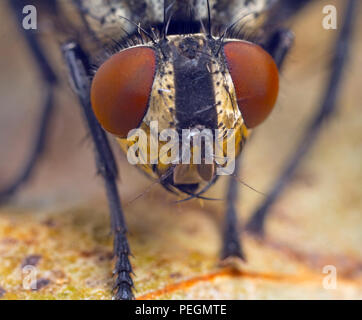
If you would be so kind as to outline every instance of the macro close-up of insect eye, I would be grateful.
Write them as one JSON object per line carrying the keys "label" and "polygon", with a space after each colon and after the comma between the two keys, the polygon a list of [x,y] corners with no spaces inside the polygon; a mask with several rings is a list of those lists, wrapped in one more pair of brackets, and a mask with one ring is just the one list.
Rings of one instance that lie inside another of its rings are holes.
{"label": "macro close-up of insect eye", "polygon": [[[0,4],[0,34],[2,53],[0,83],[0,300],[36,299],[197,300],[306,299],[362,299],[362,166],[361,70],[362,65],[361,6],[358,0],[58,0],[42,1],[8,0]],[[135,314],[154,314],[143,306]],[[205,312],[198,309],[186,310],[187,314]],[[207,309],[214,315],[221,311]]]}

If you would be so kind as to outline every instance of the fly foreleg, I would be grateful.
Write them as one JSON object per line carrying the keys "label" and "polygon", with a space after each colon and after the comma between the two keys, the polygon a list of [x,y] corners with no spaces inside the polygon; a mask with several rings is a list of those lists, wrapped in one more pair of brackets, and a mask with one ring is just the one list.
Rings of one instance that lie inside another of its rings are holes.
{"label": "fly foreleg", "polygon": [[129,258],[130,252],[128,241],[126,235],[127,230],[116,182],[118,174],[117,166],[109,142],[105,133],[98,123],[92,111],[90,100],[90,80],[87,72],[88,61],[87,57],[83,51],[76,43],[71,42],[64,45],[62,49],[63,53],[76,94],[77,93],[85,119],[94,143],[97,168],[104,181],[110,210],[112,227],[114,234],[114,254],[116,258],[116,264],[114,272],[116,277],[116,281],[114,286],[115,294],[114,298],[124,300],[133,298],[132,287],[133,289],[133,282],[131,278],[132,268]]}
{"label": "fly foreleg", "polygon": [[[223,245],[221,253],[221,259],[225,259],[229,257],[238,257],[242,259],[245,259],[240,242],[240,228],[237,217],[236,203],[238,199],[239,189],[239,183],[234,177],[230,177],[226,198],[227,204],[226,211],[223,234]],[[240,166],[240,159],[235,159],[235,168],[234,175],[238,177],[238,173]]]}

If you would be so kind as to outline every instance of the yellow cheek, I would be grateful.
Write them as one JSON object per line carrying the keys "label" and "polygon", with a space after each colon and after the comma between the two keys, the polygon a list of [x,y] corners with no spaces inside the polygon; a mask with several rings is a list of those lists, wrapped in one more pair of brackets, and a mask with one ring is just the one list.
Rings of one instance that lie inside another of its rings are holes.
{"label": "yellow cheek", "polygon": [[249,134],[249,131],[245,124],[237,104],[237,100],[235,90],[232,79],[228,71],[224,71],[217,65],[216,70],[213,70],[213,78],[217,113],[218,117],[218,126],[222,131],[223,133],[230,129],[234,129],[233,134],[227,138],[223,138],[222,149],[223,156],[227,156],[227,146],[230,138],[235,142],[235,156],[239,155],[246,140]]}
{"label": "yellow cheek", "polygon": [[176,127],[175,101],[174,72],[173,67],[171,62],[165,62],[160,69],[156,73],[152,89],[149,103],[148,110],[143,120],[146,125],[150,126],[151,121],[158,121],[159,132],[163,130],[163,129],[174,128]]}
{"label": "yellow cheek", "polygon": [[[138,166],[147,174],[154,178],[158,178],[160,177],[153,172],[153,165],[149,163],[157,162],[157,172],[161,175],[166,172],[171,165],[169,164],[163,164],[162,158],[165,157],[160,151],[162,147],[167,142],[158,141],[157,153],[151,154],[150,149],[151,143],[150,139],[158,139],[150,134],[150,126],[156,123],[158,132],[160,132],[165,129],[176,129],[175,99],[174,74],[172,63],[168,62],[163,62],[161,67],[157,72],[155,76],[149,102],[148,109],[139,128],[145,132],[147,136],[147,144],[143,149],[145,150],[146,164],[139,164]],[[128,149],[135,143],[126,139],[117,139],[118,142],[122,150],[127,154]]]}

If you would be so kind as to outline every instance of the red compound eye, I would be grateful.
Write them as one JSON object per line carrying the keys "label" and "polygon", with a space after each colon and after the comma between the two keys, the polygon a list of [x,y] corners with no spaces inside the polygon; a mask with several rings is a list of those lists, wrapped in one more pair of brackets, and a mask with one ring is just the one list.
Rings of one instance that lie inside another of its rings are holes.
{"label": "red compound eye", "polygon": [[224,45],[224,52],[230,73],[235,87],[238,105],[244,120],[247,127],[252,128],[264,121],[272,110],[277,98],[279,85],[278,70],[274,61],[270,55],[259,46],[248,42],[239,41],[231,42]]}
{"label": "red compound eye", "polygon": [[137,47],[122,51],[114,55],[101,65],[93,80],[91,91],[91,102],[93,110],[98,120],[104,129],[112,133],[121,137],[126,137],[130,130],[138,127],[146,112],[155,74],[156,64],[156,56],[153,49],[145,47]]}

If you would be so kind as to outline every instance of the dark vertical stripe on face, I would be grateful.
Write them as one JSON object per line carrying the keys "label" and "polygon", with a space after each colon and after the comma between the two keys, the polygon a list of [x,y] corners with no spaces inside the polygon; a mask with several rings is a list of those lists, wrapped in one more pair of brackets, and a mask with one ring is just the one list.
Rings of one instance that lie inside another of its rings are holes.
{"label": "dark vertical stripe on face", "polygon": [[173,55],[175,89],[176,95],[175,99],[176,111],[176,117],[178,121],[177,129],[186,129],[198,126],[203,126],[208,129],[217,129],[217,116],[214,91],[212,79],[212,75],[208,69],[208,64],[210,64],[210,55],[207,51],[206,47],[201,46],[196,39],[190,37],[184,39],[178,46],[173,48]]}

